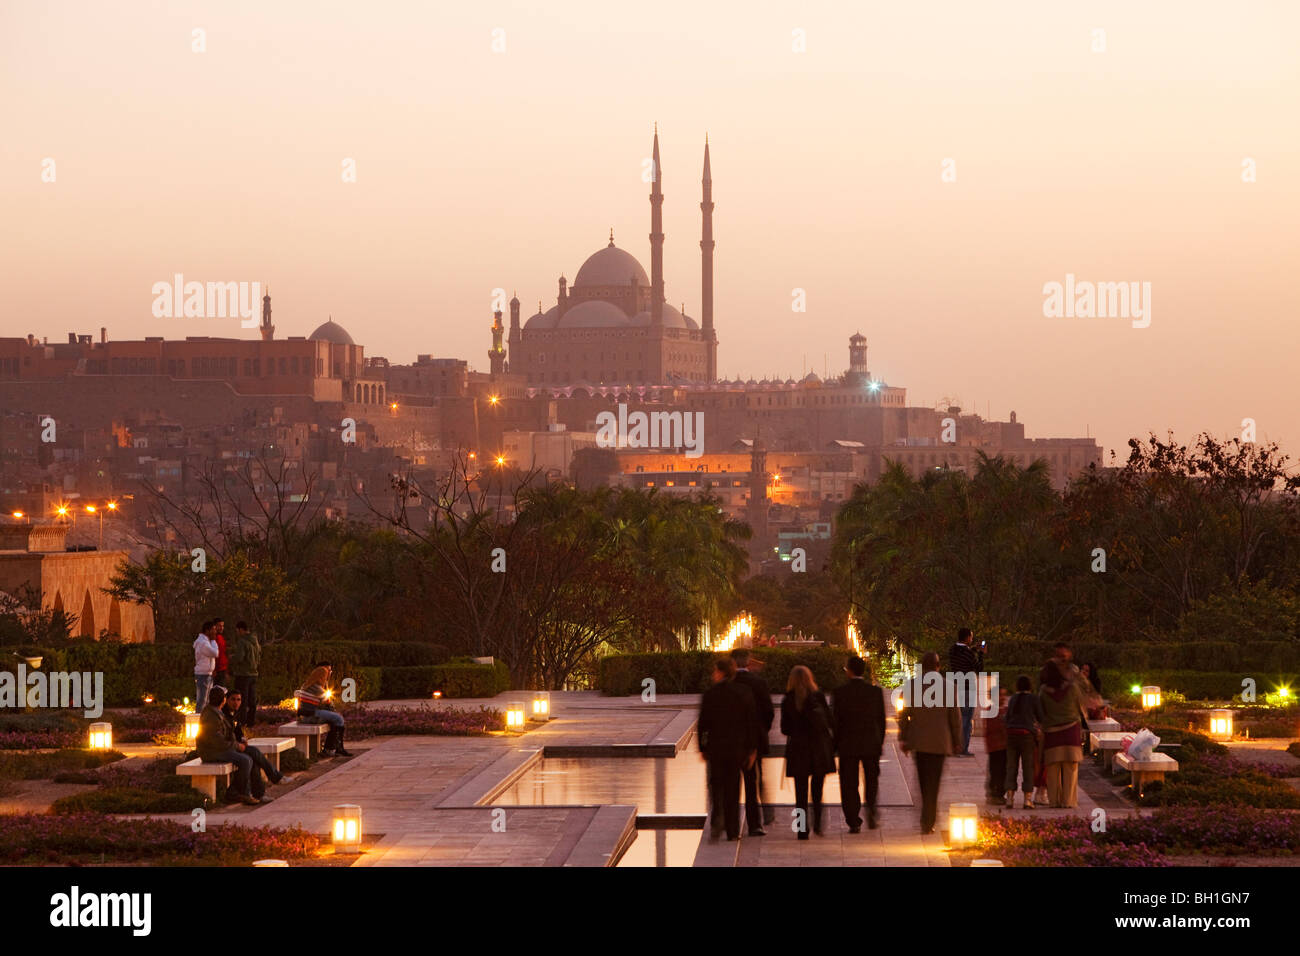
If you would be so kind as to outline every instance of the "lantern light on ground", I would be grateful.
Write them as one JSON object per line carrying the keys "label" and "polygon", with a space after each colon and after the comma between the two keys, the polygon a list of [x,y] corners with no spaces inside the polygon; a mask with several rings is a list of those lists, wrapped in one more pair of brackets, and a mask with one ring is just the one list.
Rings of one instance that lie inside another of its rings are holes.
{"label": "lantern light on ground", "polygon": [[112,746],[112,725],[108,722],[97,722],[91,724],[89,728],[89,748],[93,750],[110,750]]}
{"label": "lantern light on ground", "polygon": [[977,833],[978,806],[974,803],[952,803],[949,808],[949,844],[953,847],[963,847],[976,841]]}
{"label": "lantern light on ground", "polygon": [[434,699],[440,699],[442,696],[442,690],[435,690],[432,695]]}
{"label": "lantern light on ground", "polygon": [[185,743],[194,743],[197,739],[200,727],[200,715],[196,714],[185,714],[184,739]]}
{"label": "lantern light on ground", "polygon": [[970,867],[1005,867],[1002,861],[994,859],[977,859],[970,863]]}
{"label": "lantern light on ground", "polygon": [[287,868],[289,865],[287,861],[279,859],[265,859],[252,862],[252,867],[278,867]]}
{"label": "lantern light on ground", "polygon": [[526,710],[523,701],[513,701],[507,704],[505,715],[506,727],[507,731],[523,731],[526,719]]}
{"label": "lantern light on ground", "polygon": [[336,851],[349,852],[359,852],[362,840],[362,809],[359,805],[345,804],[333,807],[332,824],[332,842]]}
{"label": "lantern light on ground", "polygon": [[900,713],[906,706],[906,702],[900,688],[900,691],[895,698],[895,708],[896,714]]}
{"label": "lantern light on ground", "polygon": [[531,710],[531,719],[537,721],[545,721],[549,720],[551,716],[550,705],[550,694],[546,691],[537,691],[532,694],[530,712]]}
{"label": "lantern light on ground", "polygon": [[1159,686],[1151,685],[1141,687],[1141,704],[1143,709],[1152,709],[1161,706],[1161,690]]}
{"label": "lantern light on ground", "polygon": [[1230,740],[1233,735],[1233,711],[1228,709],[1212,709],[1210,713],[1210,736],[1219,740]]}

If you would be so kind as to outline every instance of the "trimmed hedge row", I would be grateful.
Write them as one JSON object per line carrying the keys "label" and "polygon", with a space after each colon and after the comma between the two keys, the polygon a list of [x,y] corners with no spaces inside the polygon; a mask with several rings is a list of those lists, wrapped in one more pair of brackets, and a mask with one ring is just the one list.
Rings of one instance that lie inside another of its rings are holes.
{"label": "trimmed hedge row", "polygon": [[[287,699],[320,659],[333,662],[336,682],[349,677],[357,681],[357,701],[388,697],[427,697],[436,689],[442,689],[444,697],[490,697],[510,687],[509,671],[501,661],[494,666],[474,664],[467,659],[450,660],[445,648],[430,643],[337,642],[313,644],[280,644],[263,647],[257,696],[265,702]],[[193,649],[185,644],[124,644],[87,641],[64,649],[44,651],[41,671],[103,672],[106,707],[136,706],[147,692],[159,700],[177,700],[194,696]],[[16,671],[16,660],[0,662],[0,670]]]}
{"label": "trimmed hedge row", "polygon": [[[701,693],[710,686],[713,662],[720,655],[707,651],[679,651],[654,653],[610,655],[599,660],[598,687],[605,695],[622,696],[642,693],[644,679],[653,679],[656,693],[665,694]],[[763,662],[763,667],[756,671],[774,694],[784,693],[790,672],[796,665],[803,664],[811,669],[817,684],[822,690],[832,690],[846,680],[843,669],[849,653],[845,649],[821,647],[798,651],[784,648],[761,648],[753,650],[754,657]]]}
{"label": "trimmed hedge row", "polygon": [[[1279,674],[1275,672],[1250,674],[1241,672],[1214,672],[1179,670],[1146,670],[1142,671],[1108,670],[1098,663],[1098,669],[1103,682],[1103,696],[1114,701],[1132,697],[1131,686],[1155,685],[1166,691],[1176,691],[1193,700],[1229,700],[1241,694],[1243,677],[1253,676],[1257,682],[1256,692],[1260,700],[1278,684],[1295,688],[1300,685],[1300,676],[1295,672]],[[1031,667],[1010,666],[1003,663],[985,665],[987,671],[999,673],[999,685],[1014,690],[1016,678],[1023,674],[1029,676],[1036,687],[1041,662]]]}
{"label": "trimmed hedge row", "polygon": [[[1227,671],[1300,672],[1300,642],[1259,641],[1246,644],[1227,642],[1154,643],[1144,642],[1118,643],[1084,642],[1071,644],[1074,662],[1093,662],[1102,670],[1141,671],[1158,668],[1174,671]],[[1053,653],[1053,642],[1021,639],[991,640],[988,653],[1004,666],[1038,669]]]}

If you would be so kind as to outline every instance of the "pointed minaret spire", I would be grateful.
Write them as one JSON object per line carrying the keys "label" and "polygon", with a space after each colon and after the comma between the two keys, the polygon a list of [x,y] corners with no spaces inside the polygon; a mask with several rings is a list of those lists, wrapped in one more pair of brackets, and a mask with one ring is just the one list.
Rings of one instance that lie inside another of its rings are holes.
{"label": "pointed minaret spire", "polygon": [[260,328],[260,336],[263,341],[272,341],[275,329],[272,323],[272,316],[271,299],[268,285],[262,301],[262,318]]}
{"label": "pointed minaret spire", "polygon": [[610,230],[609,241],[609,247],[613,247],[615,245],[614,238],[614,231],[612,226]]}
{"label": "pointed minaret spire", "polygon": [[702,211],[701,268],[701,330],[707,352],[706,381],[716,380],[716,334],[714,330],[713,301],[713,255],[714,245],[712,225],[713,202],[709,146],[706,133],[702,181],[702,200],[700,207]]}
{"label": "pointed minaret spire", "polygon": [[652,210],[652,223],[650,236],[651,248],[651,325],[661,328],[663,321],[664,283],[663,276],[662,184],[662,173],[656,122],[652,153],[653,181],[650,199]]}

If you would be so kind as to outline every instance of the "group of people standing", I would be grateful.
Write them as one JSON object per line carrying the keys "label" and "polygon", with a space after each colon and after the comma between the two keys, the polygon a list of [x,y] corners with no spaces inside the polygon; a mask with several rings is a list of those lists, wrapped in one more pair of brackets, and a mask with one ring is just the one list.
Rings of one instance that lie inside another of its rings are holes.
{"label": "group of people standing", "polygon": [[[846,665],[847,682],[833,693],[829,702],[806,665],[792,668],[780,706],[782,732],[786,737],[786,776],[793,779],[796,811],[794,825],[799,840],[823,834],[823,795],[825,775],[835,772],[838,755],[842,809],[851,833],[861,832],[863,801],[858,786],[864,777],[867,825],[874,830],[879,824],[877,805],[879,762],[885,736],[884,691],[868,681],[866,663],[855,655]],[[751,659],[748,649],[739,648],[715,661],[712,686],[702,698],[697,729],[701,753],[708,762],[712,836],[717,839],[724,830],[729,841],[740,838],[740,789],[743,782],[748,836],[765,836],[764,825],[774,821],[774,811],[762,801],[761,759],[769,752],[769,735],[776,711],[765,681],[750,671]]]}
{"label": "group of people standing", "polygon": [[227,644],[224,619],[217,617],[204,622],[194,642],[194,675],[196,687],[195,707],[200,713],[209,699],[209,693],[214,686],[229,691],[232,687],[239,692],[241,703],[238,719],[245,726],[252,726],[256,721],[258,672],[261,656],[261,647],[257,636],[250,631],[245,621],[237,621],[235,637]]}

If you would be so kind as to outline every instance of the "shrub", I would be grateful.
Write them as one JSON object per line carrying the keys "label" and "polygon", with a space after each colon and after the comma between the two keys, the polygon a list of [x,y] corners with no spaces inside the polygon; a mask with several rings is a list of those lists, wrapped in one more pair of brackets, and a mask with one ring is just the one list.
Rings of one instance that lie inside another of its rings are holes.
{"label": "shrub", "polygon": [[1296,741],[1288,745],[1287,752],[1297,757],[1300,757],[1300,741]]}
{"label": "shrub", "polygon": [[228,824],[196,834],[188,824],[162,820],[118,820],[97,814],[42,815],[38,814],[0,815],[0,865],[61,865],[104,861],[119,864],[141,862],[178,865],[244,865],[261,858],[301,859],[317,853],[320,839],[302,829],[254,828]]}
{"label": "shrub", "polygon": [[[656,693],[700,694],[710,686],[714,659],[719,655],[706,651],[678,651],[640,654],[610,655],[600,659],[599,689],[606,695],[619,696],[642,693],[642,680],[649,678],[654,679]],[[783,648],[756,648],[752,654],[764,664],[757,672],[774,694],[784,693],[791,669],[800,663],[810,668],[819,687],[830,691],[844,682],[843,668],[848,656],[846,649],[821,647],[798,650]]]}
{"label": "shrub", "polygon": [[38,779],[52,779],[62,772],[84,771],[124,759],[125,755],[116,751],[94,751],[82,749],[64,749],[51,753],[21,753],[0,755],[0,778],[33,780]]}
{"label": "shrub", "polygon": [[137,787],[102,787],[94,790],[59,798],[51,805],[51,813],[64,815],[89,813],[108,814],[160,813],[187,812],[206,803],[206,798],[190,788],[183,792],[163,792]]}
{"label": "shrub", "polygon": [[305,756],[295,747],[285,751],[279,755],[279,766],[282,773],[292,773],[309,770],[311,766],[311,760]]}
{"label": "shrub", "polygon": [[423,705],[415,708],[358,708],[347,716],[347,737],[354,739],[392,735],[435,735],[464,736],[477,735],[502,728],[504,718],[501,711],[482,707],[473,711],[466,709]]}

